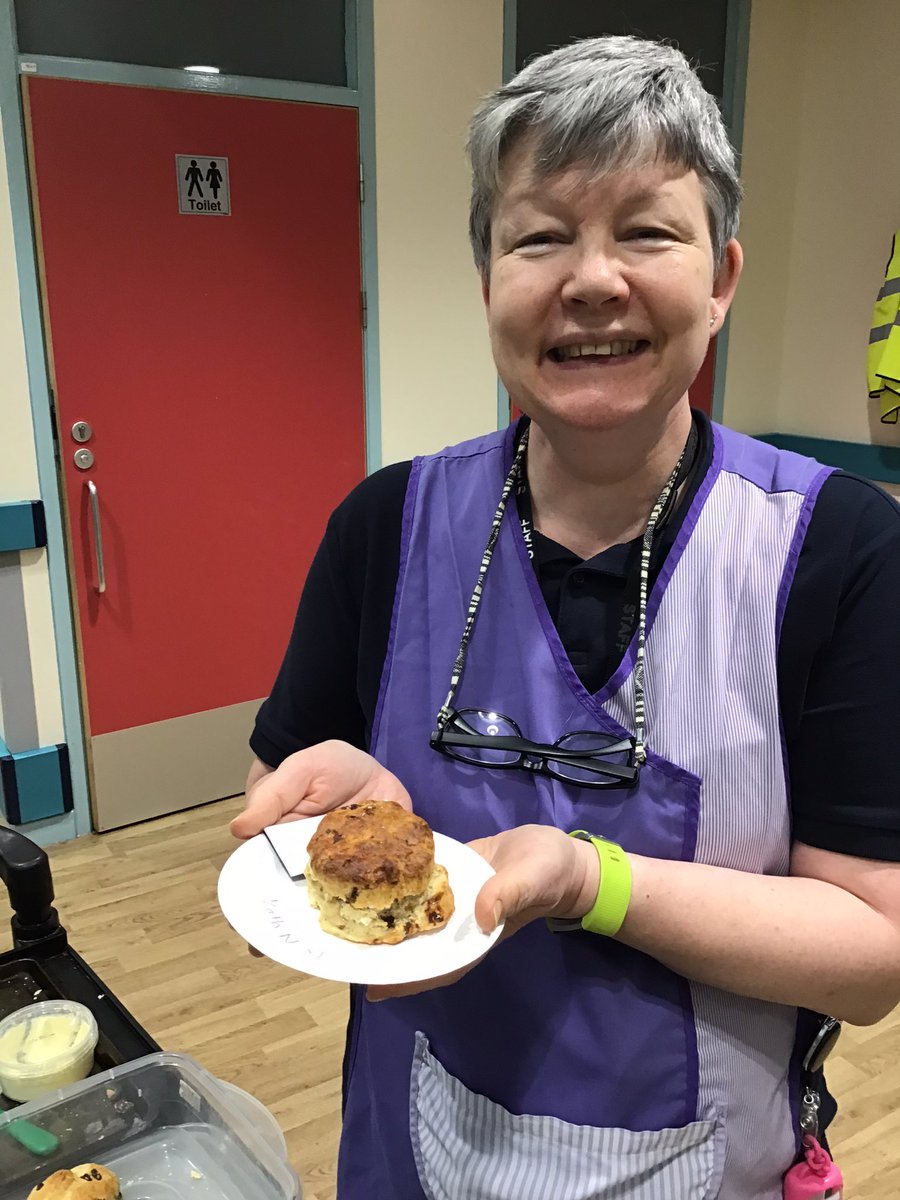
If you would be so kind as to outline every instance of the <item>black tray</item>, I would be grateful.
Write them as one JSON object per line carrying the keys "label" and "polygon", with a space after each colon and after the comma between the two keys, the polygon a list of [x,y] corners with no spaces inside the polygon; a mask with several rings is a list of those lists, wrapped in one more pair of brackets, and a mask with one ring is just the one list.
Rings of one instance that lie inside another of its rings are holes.
{"label": "black tray", "polygon": [[[13,951],[0,956],[0,1020],[29,1004],[45,1000],[64,999],[79,1002],[91,1010],[98,1023],[99,1037],[92,1073],[101,1072],[160,1050],[158,1046],[76,952],[68,946],[62,951],[45,953],[39,945],[23,952]],[[0,1095],[0,1109],[8,1110],[15,1105],[7,1098]]]}
{"label": "black tray", "polygon": [[[93,1014],[98,1024],[99,1038],[92,1074],[159,1052],[160,1048],[68,942],[67,936],[52,906],[53,894],[47,855],[15,831],[0,827],[0,875],[6,881],[14,911],[12,926],[15,949],[0,955],[0,1020],[30,1004],[44,1000],[63,999],[83,1003]],[[16,1104],[0,1094],[0,1110],[11,1110]]]}

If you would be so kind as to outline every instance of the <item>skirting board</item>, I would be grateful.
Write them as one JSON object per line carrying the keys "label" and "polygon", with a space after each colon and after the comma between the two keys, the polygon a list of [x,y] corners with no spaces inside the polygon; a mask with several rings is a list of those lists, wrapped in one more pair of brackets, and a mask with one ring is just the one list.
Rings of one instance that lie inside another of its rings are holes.
{"label": "skirting board", "polygon": [[11,752],[0,738],[0,801],[5,819],[10,825],[17,826],[72,812],[73,801],[68,750],[64,743],[16,753]]}
{"label": "skirting board", "polygon": [[46,546],[47,540],[43,501],[24,501],[11,503],[0,503],[0,552],[12,552]]}
{"label": "skirting board", "polygon": [[92,738],[94,829],[100,833],[243,792],[253,755],[247,740],[262,698],[97,735]]}

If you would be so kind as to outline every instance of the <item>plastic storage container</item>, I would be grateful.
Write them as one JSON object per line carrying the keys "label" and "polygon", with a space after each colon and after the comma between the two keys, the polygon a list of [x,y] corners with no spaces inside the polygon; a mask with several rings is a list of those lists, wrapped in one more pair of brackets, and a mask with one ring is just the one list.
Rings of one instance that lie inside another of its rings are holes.
{"label": "plastic storage container", "polygon": [[65,1000],[53,1000],[29,1005],[15,1012],[0,1023],[0,1091],[11,1100],[20,1101],[32,1100],[85,1078],[92,1071],[98,1039],[98,1026],[93,1014],[83,1005]]}
{"label": "plastic storage container", "polygon": [[283,1132],[275,1119],[262,1103],[247,1092],[228,1082],[216,1078],[216,1085],[224,1091],[226,1097],[245,1117],[269,1146],[273,1154],[287,1161],[287,1147]]}
{"label": "plastic storage container", "polygon": [[[0,1200],[23,1200],[31,1188],[54,1171],[87,1162],[98,1162],[119,1175],[123,1200],[302,1200],[299,1178],[287,1162],[283,1138],[273,1116],[255,1101],[248,1106],[246,1094],[237,1095],[188,1057],[161,1052],[92,1077],[0,1116]],[[24,1120],[55,1136],[59,1147],[40,1160],[19,1143],[7,1127]]]}

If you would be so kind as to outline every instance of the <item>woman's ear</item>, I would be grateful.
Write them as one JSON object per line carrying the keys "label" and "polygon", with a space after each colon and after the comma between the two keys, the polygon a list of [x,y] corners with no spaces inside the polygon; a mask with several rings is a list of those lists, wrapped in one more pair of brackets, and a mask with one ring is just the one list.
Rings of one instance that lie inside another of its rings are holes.
{"label": "woman's ear", "polygon": [[717,316],[716,327],[719,328],[733,300],[742,271],[743,263],[743,254],[742,247],[736,239],[731,239],[726,245],[722,263],[714,278],[712,299]]}

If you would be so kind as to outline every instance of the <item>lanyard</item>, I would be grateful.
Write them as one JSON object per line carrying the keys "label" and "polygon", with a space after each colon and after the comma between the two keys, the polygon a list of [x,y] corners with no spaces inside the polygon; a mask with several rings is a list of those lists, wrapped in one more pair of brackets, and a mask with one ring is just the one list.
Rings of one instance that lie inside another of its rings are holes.
{"label": "lanyard", "polygon": [[[634,683],[635,761],[640,767],[646,761],[644,669],[646,629],[646,611],[649,587],[650,557],[655,532],[661,517],[670,511],[670,502],[681,478],[688,449],[695,441],[695,430],[693,425],[682,453],[664,486],[650,514],[643,537],[640,560],[637,647],[633,676]],[[437,716],[438,725],[443,728],[452,715],[452,707],[463,672],[487,574],[510,494],[526,476],[525,463],[530,423],[526,423],[518,439],[511,468],[505,480],[483,555],[479,572],[469,604],[462,636],[451,676],[450,690]],[[526,546],[530,543],[533,527],[529,515],[526,538]]]}
{"label": "lanyard", "polygon": [[[677,508],[679,491],[692,474],[698,458],[699,438],[696,424],[693,420],[680,464],[680,468],[655,526],[655,532],[659,532],[667,523]],[[517,510],[524,543],[530,560],[534,563],[534,536],[533,511],[526,469],[519,471],[516,483],[516,496]],[[638,620],[638,604],[624,605],[619,626],[623,637],[630,641]],[[641,566],[641,557],[639,554],[629,573],[623,593],[624,599],[639,594]],[[530,423],[526,419],[516,441],[515,450],[526,435]]]}

